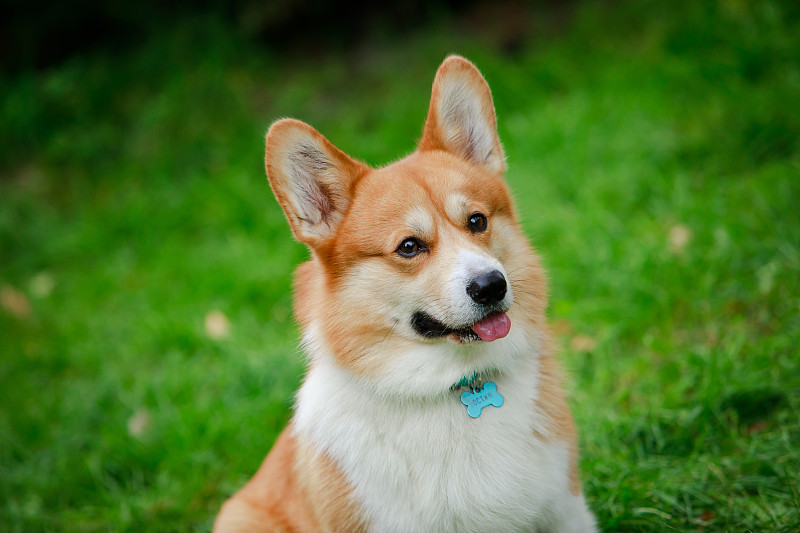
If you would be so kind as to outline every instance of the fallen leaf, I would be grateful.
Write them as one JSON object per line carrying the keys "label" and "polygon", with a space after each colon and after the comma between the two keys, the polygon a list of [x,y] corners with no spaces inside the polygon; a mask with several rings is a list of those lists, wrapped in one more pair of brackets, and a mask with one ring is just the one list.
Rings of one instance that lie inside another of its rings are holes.
{"label": "fallen leaf", "polygon": [[213,310],[205,315],[205,331],[210,338],[217,340],[227,338],[230,330],[230,325],[226,316],[220,310]]}
{"label": "fallen leaf", "polygon": [[31,293],[38,298],[46,298],[51,294],[55,286],[55,281],[52,275],[47,272],[42,272],[32,277],[30,284]]}
{"label": "fallen leaf", "polygon": [[693,519],[693,523],[697,524],[697,529],[705,529],[711,522],[715,517],[714,513],[709,511],[705,511],[697,518]]}
{"label": "fallen leaf", "polygon": [[719,339],[718,333],[711,331],[713,332],[707,332],[705,336],[705,346],[709,347],[713,347],[717,346]]}
{"label": "fallen leaf", "polygon": [[769,423],[764,420],[755,422],[746,428],[746,434],[751,435],[756,433],[760,433],[764,431],[769,428]]}
{"label": "fallen leaf", "polygon": [[30,304],[25,294],[11,286],[5,284],[0,291],[0,305],[3,309],[19,319],[25,319],[29,317],[31,312]]}
{"label": "fallen leaf", "polygon": [[565,319],[559,319],[551,322],[551,330],[554,334],[558,335],[562,335],[570,333],[572,329],[571,323]]}
{"label": "fallen leaf", "polygon": [[149,427],[151,423],[151,418],[147,410],[139,408],[127,422],[127,428],[130,435],[136,437],[140,437]]}
{"label": "fallen leaf", "polygon": [[668,242],[670,251],[675,254],[681,253],[692,239],[692,232],[685,224],[678,224],[669,229]]}
{"label": "fallen leaf", "polygon": [[759,292],[763,295],[769,294],[772,290],[775,284],[775,280],[779,273],[779,265],[776,261],[772,261],[759,268],[756,272],[756,276],[758,283]]}
{"label": "fallen leaf", "polygon": [[577,351],[583,351],[588,352],[593,350],[597,347],[597,342],[594,338],[587,335],[582,334],[578,334],[573,337],[570,342],[570,346],[572,350]]}

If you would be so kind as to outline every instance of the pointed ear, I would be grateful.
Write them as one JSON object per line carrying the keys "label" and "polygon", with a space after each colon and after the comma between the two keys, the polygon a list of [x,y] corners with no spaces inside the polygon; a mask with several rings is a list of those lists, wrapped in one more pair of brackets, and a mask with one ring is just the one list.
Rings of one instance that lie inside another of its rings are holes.
{"label": "pointed ear", "polygon": [[297,239],[311,247],[317,246],[332,236],[341,221],[351,202],[353,185],[358,178],[370,169],[364,164],[352,159],[335,147],[312,127],[300,121],[283,118],[272,125],[266,137],[266,171],[273,191],[287,218],[293,233]]}
{"label": "pointed ear", "polygon": [[497,134],[495,113],[490,90],[484,78],[472,63],[460,56],[449,56],[439,68],[434,81],[430,106],[422,138],[419,145],[419,151],[442,149],[480,166],[493,173],[500,173],[506,170],[504,154]]}

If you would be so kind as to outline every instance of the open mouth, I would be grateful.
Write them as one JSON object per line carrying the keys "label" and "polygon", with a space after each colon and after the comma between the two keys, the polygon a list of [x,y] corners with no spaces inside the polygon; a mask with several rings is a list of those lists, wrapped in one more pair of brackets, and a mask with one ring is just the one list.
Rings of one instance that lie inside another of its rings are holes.
{"label": "open mouth", "polygon": [[458,343],[468,343],[480,340],[489,342],[506,336],[510,329],[510,320],[507,314],[501,311],[491,312],[473,324],[454,328],[448,326],[424,312],[420,311],[412,315],[411,324],[416,332],[426,338],[446,337]]}

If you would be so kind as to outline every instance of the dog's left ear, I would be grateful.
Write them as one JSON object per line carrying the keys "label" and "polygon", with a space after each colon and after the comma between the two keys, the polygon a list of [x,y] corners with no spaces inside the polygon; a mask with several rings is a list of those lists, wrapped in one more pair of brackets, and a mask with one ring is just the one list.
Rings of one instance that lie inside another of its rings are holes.
{"label": "dog's left ear", "polygon": [[477,165],[492,173],[503,173],[506,169],[505,159],[497,133],[495,112],[489,86],[476,67],[470,61],[458,56],[450,56],[439,67],[433,85],[430,107],[423,134],[419,144],[419,151],[436,150],[445,150]]}

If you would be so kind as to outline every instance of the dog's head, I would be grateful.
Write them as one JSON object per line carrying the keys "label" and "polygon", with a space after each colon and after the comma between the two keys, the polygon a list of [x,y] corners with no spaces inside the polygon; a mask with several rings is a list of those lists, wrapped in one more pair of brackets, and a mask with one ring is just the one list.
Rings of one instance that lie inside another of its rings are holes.
{"label": "dog's head", "polygon": [[536,347],[543,322],[546,289],[538,262],[519,229],[513,204],[502,174],[506,168],[489,87],[477,69],[465,59],[453,56],[445,60],[436,74],[428,116],[417,151],[392,165],[375,170],[341,152],[309,125],[289,118],[274,123],[266,138],[266,164],[269,181],[296,238],[310,247],[313,259],[299,270],[296,309],[313,357],[329,354],[341,365],[387,389],[409,387],[431,392],[444,390],[473,371],[501,371],[524,352]]}

